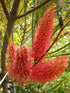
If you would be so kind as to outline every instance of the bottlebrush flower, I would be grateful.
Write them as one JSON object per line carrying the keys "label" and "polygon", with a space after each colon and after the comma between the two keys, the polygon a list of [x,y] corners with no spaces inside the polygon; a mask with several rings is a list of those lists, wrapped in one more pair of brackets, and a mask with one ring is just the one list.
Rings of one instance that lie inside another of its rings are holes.
{"label": "bottlebrush flower", "polygon": [[16,58],[17,56],[16,65],[16,69],[15,70],[17,74],[17,80],[21,85],[23,81],[23,79],[27,79],[30,75],[31,69],[32,66],[31,61],[28,60],[29,55],[26,47],[21,46],[17,48],[16,55],[17,53]]}
{"label": "bottlebrush flower", "polygon": [[69,60],[65,57],[57,57],[59,58],[55,58],[46,63],[43,62],[38,64],[37,65],[33,67],[31,75],[31,79],[36,82],[45,83],[46,82],[53,81],[55,78],[60,76],[60,73],[63,73],[66,68],[67,68],[68,64],[67,61]]}
{"label": "bottlebrush flower", "polygon": [[9,77],[11,77],[15,76],[15,72],[16,62],[16,49],[15,45],[11,44],[10,43],[10,47],[9,45],[8,47],[6,55],[6,69],[7,71],[10,70],[9,75]]}
{"label": "bottlebrush flower", "polygon": [[54,18],[55,12],[53,8],[51,8],[47,10],[44,14],[42,19],[39,24],[38,28],[35,33],[32,45],[33,49],[33,54],[32,54],[35,60],[36,59],[37,60],[41,58],[44,53],[46,52],[49,47],[51,40],[53,29]]}
{"label": "bottlebrush flower", "polygon": [[30,61],[30,56],[27,48],[22,46],[19,47],[15,49],[15,46],[12,44],[10,44],[10,48],[9,46],[6,54],[7,59],[6,64],[6,69],[7,71],[10,70],[9,75],[9,77],[14,77],[14,81],[16,81],[21,85],[23,83],[23,79],[26,80],[27,80],[30,74],[32,65],[32,61]]}

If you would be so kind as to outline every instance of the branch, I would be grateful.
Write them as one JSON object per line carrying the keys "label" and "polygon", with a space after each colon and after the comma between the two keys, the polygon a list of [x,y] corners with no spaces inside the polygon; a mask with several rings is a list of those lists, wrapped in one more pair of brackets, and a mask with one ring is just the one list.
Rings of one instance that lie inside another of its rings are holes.
{"label": "branch", "polygon": [[16,17],[16,19],[18,19],[23,17],[33,12],[44,5],[50,1],[52,0],[46,0],[46,1],[42,3],[36,7],[32,9],[21,15]]}
{"label": "branch", "polygon": [[17,15],[18,8],[19,6],[20,0],[14,0],[14,2],[10,13],[12,14],[10,15]]}
{"label": "branch", "polygon": [[8,21],[10,17],[8,11],[6,7],[5,1],[4,0],[0,0],[2,7],[6,16],[6,17]]}
{"label": "branch", "polygon": [[69,24],[70,20],[62,27],[57,36],[51,45],[41,58],[37,61],[37,63],[43,58],[52,47],[56,42],[58,39],[58,38],[65,27]]}
{"label": "branch", "polygon": [[[20,0],[14,0],[13,2],[13,6],[10,14],[11,16],[10,15],[10,20],[8,20],[7,28],[7,32],[6,30],[5,35],[3,39],[3,44],[1,52],[1,62],[2,74],[1,73],[2,79],[4,77],[6,69],[5,66],[5,61],[7,48],[11,34],[13,30],[14,25],[16,20],[15,21],[15,17],[17,14],[18,9]],[[7,90],[7,83],[6,85],[5,80],[2,84],[2,85],[4,92],[4,93],[8,93]],[[4,0],[1,0],[1,3],[4,4]],[[6,16],[8,12],[7,13],[7,8],[6,11]],[[5,8],[7,7],[3,6],[5,10]],[[13,15],[14,15],[14,16],[13,17]]]}

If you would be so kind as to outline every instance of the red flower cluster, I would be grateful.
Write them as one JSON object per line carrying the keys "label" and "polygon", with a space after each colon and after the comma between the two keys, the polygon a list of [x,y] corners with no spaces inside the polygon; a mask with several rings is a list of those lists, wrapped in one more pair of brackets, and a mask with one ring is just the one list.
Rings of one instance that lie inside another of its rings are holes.
{"label": "red flower cluster", "polygon": [[67,61],[69,60],[65,57],[61,57],[55,58],[46,63],[44,62],[43,61],[43,60],[45,57],[39,62],[40,63],[35,64],[42,56],[47,50],[49,47],[51,40],[53,28],[54,17],[55,13],[53,8],[51,8],[46,12],[44,14],[42,20],[41,20],[37,30],[36,31],[35,36],[34,34],[34,39],[32,45],[32,54],[29,52],[31,52],[30,49],[25,48],[27,47],[22,46],[18,47],[18,48],[11,44],[7,51],[6,58],[7,58],[6,65],[7,70],[11,69],[10,70],[9,75],[10,77],[14,77],[15,80],[19,82],[20,86],[24,81],[22,80],[30,81],[32,80],[36,82],[41,82],[43,83],[48,82],[53,80],[60,75],[61,72],[65,72],[63,71],[67,68],[68,64]]}
{"label": "red flower cluster", "polygon": [[[7,54],[7,63],[6,61],[7,65],[6,68],[7,66],[7,70],[10,69],[9,77],[10,75],[10,77],[14,77],[14,80],[18,81],[20,85],[22,84],[23,80],[23,79],[27,79],[30,75],[30,73],[32,65],[31,61],[29,61],[29,54],[26,47],[21,46],[16,49],[16,52],[15,50],[15,46],[11,44],[10,47],[10,49],[8,49]],[[11,56],[11,57],[10,58],[10,56]],[[11,68],[12,68],[12,69],[11,70]]]}
{"label": "red flower cluster", "polygon": [[54,18],[55,12],[53,8],[51,8],[45,12],[43,16],[42,20],[41,20],[37,30],[36,30],[34,38],[32,45],[33,49],[33,55],[34,59],[39,60],[49,47],[51,40],[53,29]]}
{"label": "red flower cluster", "polygon": [[37,65],[33,67],[32,71],[31,78],[33,81],[38,82],[44,83],[47,82],[52,81],[57,77],[59,77],[61,72],[65,72],[63,71],[67,68],[68,64],[67,61],[68,61],[66,57],[57,57],[59,58],[55,58],[46,63],[43,62],[38,64]]}

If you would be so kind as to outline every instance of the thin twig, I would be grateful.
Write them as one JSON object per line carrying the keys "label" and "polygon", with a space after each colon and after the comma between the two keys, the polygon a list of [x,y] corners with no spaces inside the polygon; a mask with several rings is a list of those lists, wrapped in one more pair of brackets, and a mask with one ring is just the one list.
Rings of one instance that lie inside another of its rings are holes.
{"label": "thin twig", "polygon": [[[33,28],[34,22],[34,11],[32,14],[32,40],[33,42],[33,38],[34,26]],[[33,9],[35,6],[35,0],[33,0]]]}
{"label": "thin twig", "polygon": [[6,0],[7,3],[10,9],[11,9],[10,3],[9,0]]}
{"label": "thin twig", "polygon": [[28,38],[29,38],[32,33],[31,31],[29,34],[23,42],[23,45],[25,43]]}
{"label": "thin twig", "polygon": [[[53,55],[49,57],[57,57],[62,56],[66,56],[70,55],[70,53],[67,53],[65,54]],[[47,58],[49,58],[48,56]]]}
{"label": "thin twig", "polygon": [[[24,18],[24,29],[22,38],[21,43],[22,46],[24,40],[26,28],[26,15]],[[26,7],[25,0],[24,1],[24,14],[26,11]]]}
{"label": "thin twig", "polygon": [[70,41],[69,43],[62,47],[50,53],[47,54],[52,54],[61,50],[70,45]]}
{"label": "thin twig", "polygon": [[63,80],[65,80],[69,77],[65,77],[64,79],[59,82],[61,83],[59,83],[51,89],[47,91],[51,91],[57,87],[63,82],[65,81]]}

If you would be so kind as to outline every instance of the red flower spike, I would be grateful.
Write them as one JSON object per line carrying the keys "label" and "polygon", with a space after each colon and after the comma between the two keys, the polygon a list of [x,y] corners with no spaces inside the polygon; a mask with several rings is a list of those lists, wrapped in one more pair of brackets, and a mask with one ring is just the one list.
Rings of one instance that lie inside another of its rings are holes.
{"label": "red flower spike", "polygon": [[16,50],[15,45],[11,44],[10,43],[10,47],[9,45],[7,51],[6,56],[7,60],[6,61],[6,69],[7,71],[10,70],[9,75],[9,77],[11,77],[15,76],[16,72],[15,74],[16,61]]}
{"label": "red flower spike", "polygon": [[32,60],[31,62],[30,59],[29,50],[25,47],[21,46],[16,49],[15,50],[15,46],[13,44],[9,44],[11,45],[9,46],[6,54],[7,59],[6,64],[6,69],[7,71],[10,70],[9,75],[9,77],[14,77],[14,81],[19,81],[17,82],[21,85],[23,83],[23,79],[26,80],[29,78],[32,66],[32,62],[31,64]]}
{"label": "red flower spike", "polygon": [[33,81],[43,83],[51,81],[53,81],[55,78],[60,76],[60,74],[61,72],[62,74],[67,67],[68,65],[67,61],[69,60],[65,57],[57,57],[59,58],[55,58],[46,63],[43,62],[38,64],[35,66],[34,66],[32,70],[31,77],[30,77]]}
{"label": "red flower spike", "polygon": [[27,49],[27,48],[20,46],[20,48],[19,46],[17,50],[16,54],[17,52],[16,58],[17,56],[16,66],[17,80],[21,85],[23,81],[23,79],[27,79],[30,75],[30,73],[32,65],[30,61],[28,59],[29,55]]}
{"label": "red flower spike", "polygon": [[47,50],[49,47],[51,40],[53,29],[54,18],[55,12],[53,8],[51,8],[47,10],[48,11],[44,13],[42,20],[41,20],[39,25],[38,28],[35,33],[34,38],[32,45],[33,49],[33,54],[31,55],[35,58],[33,59],[39,60],[42,56]]}

